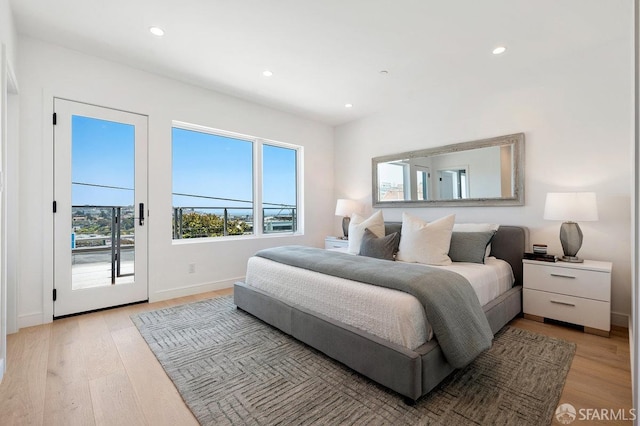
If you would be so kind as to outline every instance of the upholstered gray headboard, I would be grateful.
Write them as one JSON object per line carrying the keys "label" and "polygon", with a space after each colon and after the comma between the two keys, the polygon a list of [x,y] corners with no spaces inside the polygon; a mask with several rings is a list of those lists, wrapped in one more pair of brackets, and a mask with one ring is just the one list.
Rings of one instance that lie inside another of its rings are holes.
{"label": "upholstered gray headboard", "polygon": [[515,226],[500,226],[493,239],[491,245],[491,255],[506,261],[511,265],[515,278],[515,285],[522,285],[523,281],[523,265],[522,261],[524,253],[528,249],[529,233],[528,228]]}
{"label": "upholstered gray headboard", "polygon": [[[515,279],[515,285],[522,285],[523,279],[523,266],[522,261],[524,252],[528,249],[528,243],[529,235],[528,228],[516,226],[500,226],[493,239],[491,245],[492,248],[491,255],[504,260],[511,265]],[[401,233],[401,222],[385,222],[385,232],[388,234],[395,232]]]}

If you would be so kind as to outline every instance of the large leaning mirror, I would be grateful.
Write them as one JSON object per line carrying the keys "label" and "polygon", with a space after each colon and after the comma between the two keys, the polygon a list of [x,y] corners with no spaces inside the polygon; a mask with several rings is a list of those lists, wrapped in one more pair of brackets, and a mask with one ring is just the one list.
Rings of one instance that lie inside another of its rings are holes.
{"label": "large leaning mirror", "polygon": [[486,139],[372,158],[373,207],[486,206],[516,206],[524,204],[524,133],[520,133]]}

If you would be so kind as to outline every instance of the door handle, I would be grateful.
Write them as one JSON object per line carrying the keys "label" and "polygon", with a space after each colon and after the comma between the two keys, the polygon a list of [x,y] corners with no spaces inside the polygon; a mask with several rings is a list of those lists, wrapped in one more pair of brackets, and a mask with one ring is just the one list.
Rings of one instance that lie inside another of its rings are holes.
{"label": "door handle", "polygon": [[144,203],[139,203],[139,225],[142,226],[144,225]]}

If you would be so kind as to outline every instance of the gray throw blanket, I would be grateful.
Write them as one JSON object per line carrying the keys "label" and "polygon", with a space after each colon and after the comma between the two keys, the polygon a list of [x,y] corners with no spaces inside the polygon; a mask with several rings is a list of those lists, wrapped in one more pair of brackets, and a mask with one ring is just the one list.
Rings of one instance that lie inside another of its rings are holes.
{"label": "gray throw blanket", "polygon": [[449,364],[456,368],[464,367],[485,350],[491,347],[493,334],[475,293],[467,279],[456,273],[442,269],[376,259],[302,246],[283,246],[259,251],[255,255],[277,262],[338,277],[402,291],[413,295],[423,304],[428,320],[432,326],[434,333]]}

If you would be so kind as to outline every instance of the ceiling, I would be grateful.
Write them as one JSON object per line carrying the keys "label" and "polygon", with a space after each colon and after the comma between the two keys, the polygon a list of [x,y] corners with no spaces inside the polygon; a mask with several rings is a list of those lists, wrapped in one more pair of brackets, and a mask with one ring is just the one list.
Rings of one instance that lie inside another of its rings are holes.
{"label": "ceiling", "polygon": [[[633,27],[632,0],[238,0],[36,0],[10,0],[19,33],[278,109],[335,126],[370,115],[413,96],[436,96],[451,88],[474,84],[499,84],[502,79],[514,78],[515,71],[630,36]],[[147,29],[157,25],[167,31],[163,37],[152,36]],[[498,45],[507,46],[506,54],[495,56],[491,51]],[[268,68],[274,75],[266,78],[261,73]]]}

